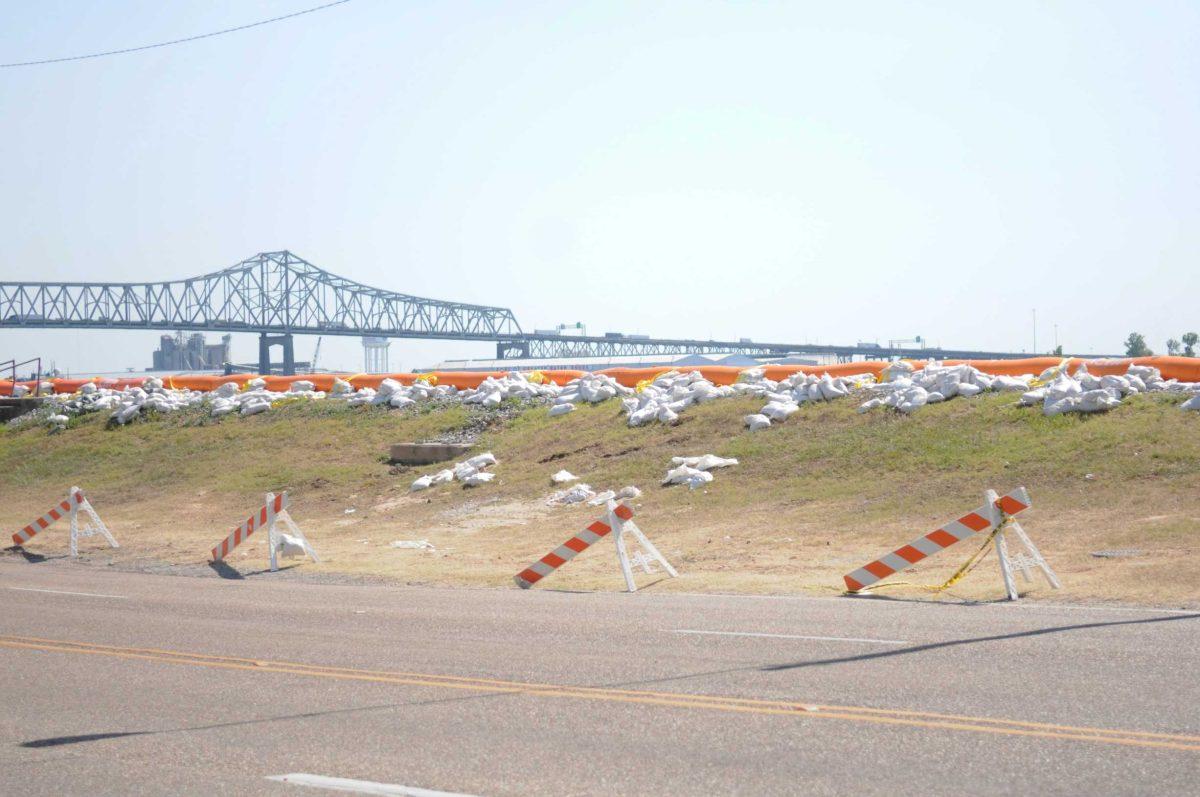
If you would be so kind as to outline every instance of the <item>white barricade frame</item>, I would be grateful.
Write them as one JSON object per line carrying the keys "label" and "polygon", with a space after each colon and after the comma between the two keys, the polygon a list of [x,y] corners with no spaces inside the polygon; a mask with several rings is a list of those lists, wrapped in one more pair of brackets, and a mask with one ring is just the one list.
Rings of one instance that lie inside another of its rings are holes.
{"label": "white barricade frame", "polygon": [[[86,496],[78,486],[71,487],[65,500],[31,523],[12,535],[14,545],[22,546],[39,533],[47,529],[65,515],[69,516],[70,539],[70,557],[78,557],[78,539],[99,535],[103,536],[112,549],[119,548],[119,545]],[[82,510],[88,517],[81,526],[79,519],[79,514]]]}
{"label": "white barricade frame", "polygon": [[[254,514],[236,528],[220,543],[211,550],[212,561],[220,562],[261,527],[266,526],[269,555],[269,568],[272,573],[278,571],[278,556],[286,541],[283,534],[300,543],[305,555],[318,564],[320,559],[302,531],[289,514],[290,499],[286,491],[279,494],[269,492],[265,494],[264,505]],[[287,532],[280,532],[278,527],[281,523]]]}
{"label": "white barricade frame", "polygon": [[[606,504],[605,519],[596,521],[555,549],[514,576],[514,580],[521,589],[528,589],[604,537],[613,536],[619,567],[629,593],[638,591],[632,568],[638,566],[646,573],[655,573],[654,565],[659,564],[670,578],[678,577],[678,572],[647,537],[633,520],[633,510],[627,505],[610,499]],[[628,550],[626,534],[631,536],[639,549],[631,559]]]}

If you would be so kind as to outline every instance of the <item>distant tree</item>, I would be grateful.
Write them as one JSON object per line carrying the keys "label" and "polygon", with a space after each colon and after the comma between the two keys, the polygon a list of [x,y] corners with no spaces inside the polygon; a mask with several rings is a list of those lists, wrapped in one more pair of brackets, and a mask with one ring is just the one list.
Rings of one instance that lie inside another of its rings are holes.
{"label": "distant tree", "polygon": [[1060,343],[1054,350],[1052,354],[1059,357],[1063,356],[1063,347]]}
{"label": "distant tree", "polygon": [[1135,332],[1131,332],[1125,342],[1127,356],[1134,357],[1148,356],[1154,353],[1147,347],[1144,336],[1140,333]]}
{"label": "distant tree", "polygon": [[1191,357],[1196,356],[1195,347],[1198,341],[1200,341],[1200,336],[1195,332],[1190,332],[1182,335],[1182,341],[1185,347],[1183,352],[1184,356]]}
{"label": "distant tree", "polygon": [[1172,356],[1178,355],[1181,349],[1181,342],[1173,338],[1166,341],[1167,353]]}

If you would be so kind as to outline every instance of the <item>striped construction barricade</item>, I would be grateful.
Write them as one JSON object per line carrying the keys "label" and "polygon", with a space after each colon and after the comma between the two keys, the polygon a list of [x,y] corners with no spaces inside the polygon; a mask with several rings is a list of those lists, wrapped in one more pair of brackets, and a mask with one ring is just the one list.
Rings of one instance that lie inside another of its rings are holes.
{"label": "striped construction barricade", "polygon": [[[1032,569],[1039,569],[1052,588],[1057,589],[1061,586],[1055,574],[1014,516],[1029,508],[1031,500],[1025,488],[1020,487],[1001,497],[993,490],[986,491],[984,505],[843,576],[849,594],[862,593],[881,581],[942,550],[980,533],[989,532],[990,536],[981,552],[985,550],[988,542],[994,542],[1000,564],[1001,573],[1009,599],[1018,599],[1013,570],[1020,571],[1024,579],[1030,582]],[[1010,553],[1005,535],[1005,531],[1011,531],[1024,548],[1024,552]],[[967,571],[965,564],[954,577],[939,589],[943,589]]]}
{"label": "striped construction barricade", "polygon": [[[618,561],[628,592],[636,592],[637,587],[633,574],[633,566],[640,566],[645,573],[655,573],[655,564],[661,565],[669,577],[677,577],[678,573],[633,521],[633,510],[627,505],[609,500],[607,504],[607,509],[605,517],[590,524],[583,530],[514,576],[515,583],[523,589],[528,589],[601,539],[611,534],[614,540]],[[631,534],[640,548],[631,560],[627,548],[625,534]]]}
{"label": "striped construction barricade", "polygon": [[[68,497],[41,516],[12,535],[14,545],[21,546],[65,516],[69,517],[70,529],[70,556],[78,557],[78,539],[100,534],[105,538],[112,548],[119,548],[118,544],[89,501],[78,486],[69,489]],[[81,511],[87,515],[88,519],[81,527],[78,516]]]}
{"label": "striped construction barricade", "polygon": [[[268,535],[269,560],[271,572],[278,571],[278,556],[281,552],[286,557],[306,555],[314,562],[320,562],[319,558],[302,531],[287,512],[290,502],[286,491],[279,494],[266,493],[264,505],[254,514],[245,520],[211,551],[213,562],[220,562],[245,541],[258,529],[266,527]],[[284,526],[287,532],[279,531],[278,525]]]}

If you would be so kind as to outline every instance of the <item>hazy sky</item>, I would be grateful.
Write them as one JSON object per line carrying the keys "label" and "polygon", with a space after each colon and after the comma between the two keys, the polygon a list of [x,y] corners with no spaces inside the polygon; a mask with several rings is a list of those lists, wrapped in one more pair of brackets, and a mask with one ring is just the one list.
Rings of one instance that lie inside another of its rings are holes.
{"label": "hazy sky", "polygon": [[[924,337],[945,347],[1030,350],[1037,308],[1039,349],[1053,346],[1053,324],[1068,351],[1113,352],[1136,329],[1161,353],[1166,338],[1200,328],[1200,154],[1200,4],[1192,2],[895,2],[480,3],[357,1],[266,27],[147,52],[0,72],[0,280],[159,280],[211,272],[259,252],[286,248],[335,273],[376,286],[427,296],[511,307],[526,330],[582,320],[593,334],[616,330],[657,335],[834,342]],[[0,61],[11,62],[135,46],[238,25],[316,5],[319,0],[164,2],[157,0],[0,2]],[[42,355],[77,373],[149,366],[157,332],[0,331],[0,358]],[[409,368],[451,356],[491,356],[491,344],[396,341],[391,366]],[[324,339],[322,365],[358,370],[363,362],[358,339]],[[236,359],[256,358],[255,337],[235,336]],[[298,338],[297,358],[308,359],[315,338]]]}

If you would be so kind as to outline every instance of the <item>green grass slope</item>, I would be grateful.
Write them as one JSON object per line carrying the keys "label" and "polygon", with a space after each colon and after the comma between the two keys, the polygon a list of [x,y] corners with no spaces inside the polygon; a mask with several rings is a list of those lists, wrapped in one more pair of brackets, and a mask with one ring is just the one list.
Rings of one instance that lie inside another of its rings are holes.
{"label": "green grass slope", "polygon": [[[248,418],[207,419],[198,410],[108,429],[100,416],[77,419],[60,434],[37,428],[0,432],[0,524],[10,532],[42,512],[72,484],[83,486],[124,543],[115,560],[201,563],[209,547],[251,511],[265,490],[290,490],[298,518],[327,561],[318,568],[432,583],[505,585],[517,570],[570,535],[595,508],[545,508],[550,474],[564,467],[598,489],[639,485],[638,519],[684,575],[655,589],[774,591],[834,590],[846,572],[981,502],[983,490],[1027,486],[1035,501],[1024,524],[1064,580],[1064,597],[1196,604],[1200,599],[1200,504],[1200,416],[1180,411],[1176,398],[1137,396],[1105,415],[1044,417],[1036,408],[1016,407],[1011,393],[928,406],[909,418],[881,411],[860,415],[852,401],[806,406],[786,422],[755,434],[744,431],[740,418],[762,404],[754,399],[716,401],[687,411],[678,425],[627,429],[614,401],[553,419],[539,406],[487,426],[476,447],[497,454],[496,482],[469,491],[452,484],[410,496],[410,481],[430,469],[393,468],[384,460],[388,443],[430,439],[485,420],[480,411],[457,407],[411,411],[299,402]],[[672,456],[706,453],[737,457],[741,465],[715,472],[716,479],[702,490],[658,486]],[[588,553],[555,574],[552,586],[619,588],[610,552]],[[976,547],[965,541],[904,579],[937,582]],[[994,563],[986,563],[955,591],[956,595],[987,598],[1000,596]],[[389,539],[430,538],[440,552],[427,556],[386,548]],[[66,536],[47,534],[29,547],[56,550]],[[1096,558],[1093,550],[1136,549],[1134,557]]]}

